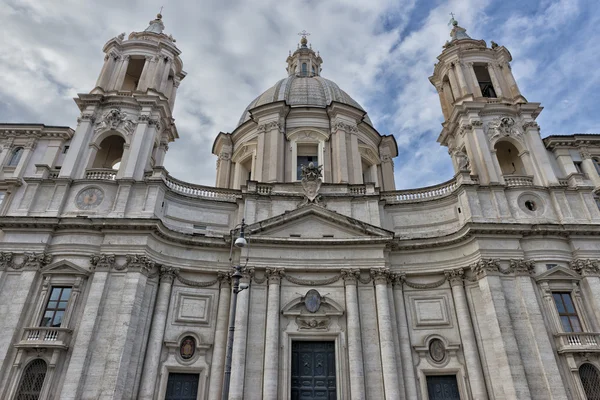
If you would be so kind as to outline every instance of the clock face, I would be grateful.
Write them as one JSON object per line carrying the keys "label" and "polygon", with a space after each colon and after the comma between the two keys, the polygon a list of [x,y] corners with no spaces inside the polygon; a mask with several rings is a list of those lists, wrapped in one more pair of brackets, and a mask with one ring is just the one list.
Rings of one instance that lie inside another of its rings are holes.
{"label": "clock face", "polygon": [[104,195],[103,191],[101,189],[94,187],[89,187],[84,189],[79,192],[76,198],[76,204],[79,209],[88,210],[96,207],[102,202]]}

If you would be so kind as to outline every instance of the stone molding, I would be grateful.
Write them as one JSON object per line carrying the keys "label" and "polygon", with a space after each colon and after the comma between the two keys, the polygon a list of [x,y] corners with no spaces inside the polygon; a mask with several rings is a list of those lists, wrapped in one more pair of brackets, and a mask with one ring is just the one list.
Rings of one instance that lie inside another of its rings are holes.
{"label": "stone molding", "polygon": [[91,255],[90,262],[92,266],[92,271],[98,268],[102,268],[111,269],[115,266],[116,262],[116,256],[113,254],[101,254],[97,255]]}
{"label": "stone molding", "polygon": [[5,270],[9,268],[16,270],[38,270],[51,263],[53,256],[45,252],[40,253],[28,252],[22,254],[23,260],[19,263],[15,263],[16,254],[11,252],[0,252],[0,270]]}
{"label": "stone molding", "polygon": [[500,272],[505,273],[510,273],[512,272],[518,275],[533,275],[535,272],[535,263],[533,260],[515,259],[511,259],[509,262],[509,271],[507,272],[501,270]]}
{"label": "stone molding", "polygon": [[475,263],[471,264],[469,267],[476,279],[480,279],[486,276],[490,273],[498,272],[499,268],[500,268],[498,259],[481,259]]}
{"label": "stone molding", "polygon": [[529,122],[525,122],[522,126],[525,131],[526,131],[529,129],[539,129],[539,124],[535,121],[527,121]]}
{"label": "stone molding", "polygon": [[473,274],[476,280],[491,274],[502,274],[507,275],[511,274],[520,275],[531,275],[535,274],[535,261],[522,259],[509,259],[509,267],[505,269],[500,268],[500,259],[481,259],[478,261],[470,265],[469,267]]}

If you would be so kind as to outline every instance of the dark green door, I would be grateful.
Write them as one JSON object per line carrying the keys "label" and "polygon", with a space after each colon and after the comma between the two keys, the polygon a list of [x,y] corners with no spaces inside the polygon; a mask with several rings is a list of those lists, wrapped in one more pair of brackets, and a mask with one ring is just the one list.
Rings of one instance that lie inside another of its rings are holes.
{"label": "dark green door", "polygon": [[175,373],[169,373],[165,400],[197,400],[198,390],[199,374]]}
{"label": "dark green door", "polygon": [[335,348],[334,342],[298,341],[292,341],[292,362],[291,395],[291,400],[336,400]]}
{"label": "dark green door", "polygon": [[429,400],[460,400],[457,382],[455,375],[440,375],[438,376],[427,376],[427,385]]}

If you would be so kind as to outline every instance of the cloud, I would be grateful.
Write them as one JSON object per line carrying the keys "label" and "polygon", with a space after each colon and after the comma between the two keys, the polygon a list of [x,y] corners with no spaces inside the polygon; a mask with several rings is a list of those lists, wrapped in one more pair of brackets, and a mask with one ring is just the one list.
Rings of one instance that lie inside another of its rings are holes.
{"label": "cloud", "polygon": [[[591,98],[597,102],[599,84],[594,58],[599,46],[594,39],[599,13],[594,7],[572,0],[531,2],[479,0],[420,2],[413,0],[331,0],[327,1],[237,0],[171,1],[163,12],[166,31],[176,37],[188,75],[180,87],[174,112],[180,136],[167,153],[166,167],[177,179],[209,185],[214,184],[216,158],[210,154],[213,139],[219,131],[232,131],[248,103],[284,76],[288,50],[294,50],[298,39],[295,33],[304,29],[312,33],[309,39],[324,59],[323,75],[337,83],[366,109],[380,133],[396,135],[400,156],[395,160],[397,186],[402,188],[424,186],[448,179],[454,174],[446,150],[436,143],[442,117],[437,93],[427,79],[448,35],[448,12],[452,11],[473,38],[492,38],[510,49],[515,58],[513,69],[525,96],[533,101],[543,99],[547,108],[541,119],[543,131],[566,133],[598,127]],[[74,126],[79,111],[70,98],[93,88],[103,61],[102,46],[109,39],[121,33],[144,29],[162,4],[157,0],[124,2],[115,0],[99,2],[76,0],[6,0],[0,10],[0,31],[5,39],[0,62],[0,120],[8,122],[42,122],[48,124]]]}

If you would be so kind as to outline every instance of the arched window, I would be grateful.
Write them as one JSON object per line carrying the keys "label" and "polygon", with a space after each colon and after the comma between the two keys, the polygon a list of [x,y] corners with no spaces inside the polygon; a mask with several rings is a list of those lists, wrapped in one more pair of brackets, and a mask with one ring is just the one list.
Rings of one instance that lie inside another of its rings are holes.
{"label": "arched window", "polygon": [[588,363],[583,363],[579,368],[579,373],[580,377],[586,396],[588,400],[600,400],[600,379],[598,374],[598,370],[593,365]]}
{"label": "arched window", "polygon": [[17,400],[36,400],[39,398],[46,374],[47,369],[47,365],[45,361],[38,358],[31,362],[26,368],[23,373],[17,394],[15,398]]}
{"label": "arched window", "polygon": [[24,147],[18,147],[13,150],[13,151],[7,165],[10,166],[17,166],[19,162],[24,149],[22,148]]}
{"label": "arched window", "polygon": [[518,150],[513,144],[507,141],[501,141],[495,144],[496,153],[503,175],[526,175],[526,172]]}
{"label": "arched window", "polygon": [[105,138],[100,144],[100,148],[97,153],[92,168],[118,169],[123,155],[125,141],[120,135],[112,135]]}
{"label": "arched window", "polygon": [[307,76],[308,74],[307,64],[305,63],[303,63],[302,66],[302,76]]}

